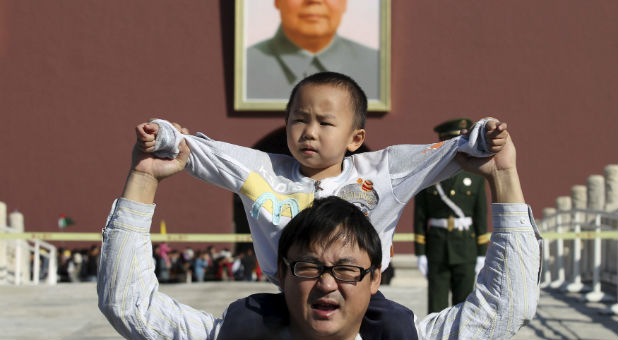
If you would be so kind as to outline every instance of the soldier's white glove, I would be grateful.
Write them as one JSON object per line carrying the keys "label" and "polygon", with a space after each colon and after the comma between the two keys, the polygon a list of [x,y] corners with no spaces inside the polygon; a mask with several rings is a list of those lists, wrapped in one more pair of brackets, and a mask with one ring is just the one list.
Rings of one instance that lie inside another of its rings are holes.
{"label": "soldier's white glove", "polygon": [[478,275],[480,271],[483,267],[485,263],[485,256],[478,256],[476,260],[475,269],[475,273],[478,277]]}
{"label": "soldier's white glove", "polygon": [[418,263],[418,268],[421,273],[426,277],[427,277],[428,264],[426,255],[421,255],[417,257]]}

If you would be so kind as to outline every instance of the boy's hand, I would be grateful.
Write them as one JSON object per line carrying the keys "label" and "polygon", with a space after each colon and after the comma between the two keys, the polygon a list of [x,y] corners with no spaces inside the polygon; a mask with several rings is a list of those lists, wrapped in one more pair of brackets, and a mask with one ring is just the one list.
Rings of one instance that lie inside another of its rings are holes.
{"label": "boy's hand", "polygon": [[519,181],[516,165],[516,150],[508,132],[506,130],[506,124],[497,122],[487,122],[494,123],[487,127],[487,133],[492,135],[494,140],[493,147],[499,149],[495,155],[485,158],[476,158],[462,153],[458,153],[455,159],[464,170],[481,175],[487,179],[492,191],[493,201],[496,203],[506,203],[525,202]]}
{"label": "boy's hand", "polygon": [[[466,171],[478,174],[487,178],[492,177],[501,172],[511,170],[516,170],[516,153],[514,145],[509,134],[506,130],[506,123],[488,122],[487,125],[493,123],[491,127],[488,126],[487,130],[489,147],[492,152],[497,152],[492,157],[482,158],[473,157],[463,153],[457,153],[456,160],[460,166]],[[491,134],[493,142],[489,141]]]}
{"label": "boy's hand", "polygon": [[[150,153],[154,151],[157,135],[159,129],[159,125],[155,123],[149,122],[139,124],[136,128],[136,132],[137,138],[136,146],[143,152]],[[180,126],[178,123],[173,122],[172,124],[183,134],[189,134],[189,130]]]}
{"label": "boy's hand", "polygon": [[[179,146],[179,154],[177,158],[173,159],[161,159],[150,154],[153,152],[159,126],[155,123],[148,122],[137,125],[136,130],[137,140],[133,152],[132,171],[135,171],[152,176],[158,181],[163,179],[183,170],[186,164],[190,151],[184,139]],[[188,134],[189,130],[180,126],[178,123],[172,123],[181,133]]]}
{"label": "boy's hand", "polygon": [[153,152],[154,150],[157,135],[159,128],[158,124],[149,122],[139,124],[136,128],[136,136],[137,134],[136,147],[142,151],[148,153]]}
{"label": "boy's hand", "polygon": [[[133,149],[131,169],[123,191],[122,197],[138,202],[149,204],[153,203],[159,182],[163,179],[183,170],[187,162],[190,152],[189,148],[184,140],[180,143],[178,156],[174,159],[164,159],[156,157],[151,153],[150,144],[154,147],[154,142],[158,128],[158,124],[148,123],[144,123],[137,126],[136,130],[137,136],[137,141]],[[179,131],[188,133],[188,129],[184,129],[174,122],[174,125]]]}
{"label": "boy's hand", "polygon": [[131,168],[133,172],[137,172],[151,176],[158,181],[159,181],[183,170],[187,162],[190,151],[184,139],[179,146],[180,153],[178,155],[175,159],[165,159],[156,157],[152,154],[139,150],[137,142],[134,148],[132,156],[132,164]]}
{"label": "boy's hand", "polygon": [[485,125],[485,134],[487,145],[488,151],[494,153],[498,153],[506,145],[508,136],[507,125],[505,122],[501,122],[493,120],[489,120]]}

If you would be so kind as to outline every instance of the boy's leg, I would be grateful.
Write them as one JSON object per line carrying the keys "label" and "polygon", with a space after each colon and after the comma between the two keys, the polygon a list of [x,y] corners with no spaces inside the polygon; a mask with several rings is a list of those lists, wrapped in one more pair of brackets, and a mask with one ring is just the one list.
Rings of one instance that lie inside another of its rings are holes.
{"label": "boy's leg", "polygon": [[360,333],[362,339],[418,339],[418,337],[414,323],[414,314],[410,309],[393,301],[386,299],[379,290],[376,294],[372,295],[368,309],[365,315],[361,326]]}
{"label": "boy's leg", "polygon": [[451,278],[451,274],[449,266],[447,264],[439,262],[428,262],[428,272],[427,276],[428,280],[428,314],[441,311],[449,306],[449,294]]}
{"label": "boy's leg", "polygon": [[452,288],[452,304],[454,305],[463,302],[472,291],[474,286],[475,276],[475,270],[474,272],[475,263],[466,263],[452,266],[452,278],[451,282]]}

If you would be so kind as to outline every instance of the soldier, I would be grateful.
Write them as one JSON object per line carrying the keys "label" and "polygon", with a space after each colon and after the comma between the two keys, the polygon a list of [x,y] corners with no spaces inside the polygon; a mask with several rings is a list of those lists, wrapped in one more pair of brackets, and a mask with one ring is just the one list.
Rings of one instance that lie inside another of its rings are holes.
{"label": "soldier", "polygon": [[[452,304],[454,305],[464,301],[473,288],[475,276],[483,265],[490,236],[487,232],[485,182],[482,177],[466,172],[461,172],[456,175],[421,191],[415,198],[414,220],[415,246],[419,270],[428,278],[428,313],[438,312],[449,306],[449,289],[452,293]],[[463,129],[470,129],[472,121],[466,118],[461,118],[442,123],[434,128],[442,141],[458,136]]]}

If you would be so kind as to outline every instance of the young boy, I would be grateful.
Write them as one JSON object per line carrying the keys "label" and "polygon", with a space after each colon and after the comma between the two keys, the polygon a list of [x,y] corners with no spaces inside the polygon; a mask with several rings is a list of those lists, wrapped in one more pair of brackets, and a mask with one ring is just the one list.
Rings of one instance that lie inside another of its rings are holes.
{"label": "young boy", "polygon": [[[331,72],[322,72],[305,78],[293,89],[287,106],[286,119],[287,145],[293,157],[267,153],[231,144],[215,141],[200,133],[195,136],[185,135],[167,121],[159,120],[137,126],[138,143],[143,151],[154,152],[158,157],[174,158],[178,152],[178,144],[185,139],[191,151],[186,168],[193,176],[239,194],[248,217],[257,258],[262,269],[273,282],[277,283],[277,245],[281,231],[291,218],[310,205],[314,199],[335,195],[355,204],[367,215],[380,235],[383,254],[382,271],[389,266],[393,234],[398,220],[407,202],[421,189],[451,176],[460,169],[453,159],[459,151],[478,157],[487,157],[501,149],[507,138],[506,124],[491,120],[482,120],[475,125],[469,135],[430,145],[395,145],[379,151],[358,154],[346,157],[346,152],[353,152],[363,144],[366,133],[364,129],[368,101],[361,88],[348,76]],[[376,306],[373,297],[369,312]]]}

